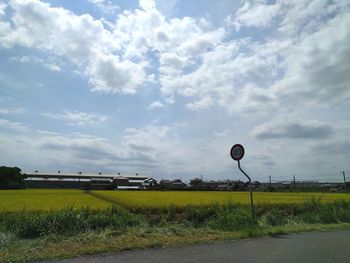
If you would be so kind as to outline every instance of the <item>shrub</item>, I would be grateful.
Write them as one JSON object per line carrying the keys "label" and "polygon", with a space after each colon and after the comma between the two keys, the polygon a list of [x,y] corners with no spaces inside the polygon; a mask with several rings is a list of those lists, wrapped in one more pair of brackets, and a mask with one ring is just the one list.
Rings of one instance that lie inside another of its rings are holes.
{"label": "shrub", "polygon": [[251,216],[251,212],[249,209],[243,208],[238,208],[230,209],[232,208],[228,208],[221,211],[215,216],[215,217],[208,221],[207,225],[211,228],[216,229],[229,231],[242,229],[247,228],[254,225],[254,223]]}
{"label": "shrub", "polygon": [[285,224],[286,221],[285,218],[279,210],[274,209],[270,211],[269,211],[262,215],[259,219],[259,225],[264,226],[268,225],[273,226],[279,226]]}

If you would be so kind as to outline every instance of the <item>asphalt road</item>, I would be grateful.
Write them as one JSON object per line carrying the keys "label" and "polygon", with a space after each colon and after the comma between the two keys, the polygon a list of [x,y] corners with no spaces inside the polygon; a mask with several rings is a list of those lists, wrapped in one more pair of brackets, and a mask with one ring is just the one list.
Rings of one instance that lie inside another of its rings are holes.
{"label": "asphalt road", "polygon": [[116,254],[80,257],[75,259],[70,260],[58,261],[63,263],[98,262],[108,263],[113,262],[142,263],[156,263],[161,262],[170,263],[215,262],[226,263],[257,262],[261,263],[266,262],[276,262],[280,263],[299,262],[317,263],[330,262],[343,262],[350,263],[350,230],[344,231],[320,232],[316,232],[296,234],[274,237],[251,239],[212,244],[197,245],[179,248],[163,248],[129,251],[121,252]]}

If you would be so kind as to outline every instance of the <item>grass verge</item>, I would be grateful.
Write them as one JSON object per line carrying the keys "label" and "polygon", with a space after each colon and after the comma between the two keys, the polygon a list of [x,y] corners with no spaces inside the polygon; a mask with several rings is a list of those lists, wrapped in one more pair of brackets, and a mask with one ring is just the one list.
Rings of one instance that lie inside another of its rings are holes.
{"label": "grass verge", "polygon": [[87,255],[114,252],[126,250],[159,247],[179,246],[202,243],[213,242],[218,242],[241,239],[250,237],[269,236],[300,232],[313,231],[321,231],[345,229],[350,229],[350,224],[302,224],[298,225],[290,225],[260,228],[254,228],[237,231],[225,231],[206,229],[185,228],[182,226],[139,228],[133,228],[122,234],[115,230],[107,229],[100,231],[90,231],[73,236],[63,236],[49,235],[34,239],[15,239],[0,248],[0,256],[1,262],[25,262],[45,260],[71,258],[81,255]]}

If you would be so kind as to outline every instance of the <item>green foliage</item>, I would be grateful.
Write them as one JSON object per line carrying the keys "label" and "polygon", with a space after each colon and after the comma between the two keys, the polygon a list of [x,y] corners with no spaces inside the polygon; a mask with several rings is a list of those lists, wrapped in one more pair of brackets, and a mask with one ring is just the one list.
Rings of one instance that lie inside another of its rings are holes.
{"label": "green foliage", "polygon": [[0,189],[18,189],[23,188],[23,184],[22,179],[24,179],[24,175],[21,174],[21,169],[17,167],[11,167],[1,166],[0,169]]}
{"label": "green foliage", "polygon": [[229,231],[239,230],[251,227],[255,225],[254,221],[252,220],[252,216],[251,211],[247,208],[242,206],[242,207],[231,205],[229,204],[226,208],[220,211],[211,219],[206,223],[210,228],[222,230]]}
{"label": "green foliage", "polygon": [[120,231],[128,228],[146,224],[146,222],[142,216],[133,214],[122,208],[114,207],[105,210],[97,211],[91,210],[87,208],[79,210],[73,209],[71,206],[63,209],[47,212],[28,212],[24,211],[21,213],[4,213],[0,214],[0,232],[9,233],[14,233],[18,236],[21,237],[31,238],[40,236],[53,234],[64,235],[69,235],[92,230],[100,230],[108,228]]}
{"label": "green foliage", "polygon": [[0,232],[0,248],[9,245],[14,242],[16,238],[14,234],[12,233],[6,233]]}
{"label": "green foliage", "polygon": [[344,201],[337,201],[333,203],[326,204],[322,204],[319,200],[311,200],[304,204],[302,211],[300,215],[301,220],[306,223],[323,223],[327,224],[332,223],[350,222],[350,202]]}
{"label": "green foliage", "polygon": [[275,209],[269,211],[262,215],[259,219],[259,225],[264,226],[270,225],[271,226],[279,226],[284,224],[287,222],[285,217],[279,211]]}
{"label": "green foliage", "polygon": [[221,206],[217,203],[210,206],[199,207],[187,206],[184,209],[184,217],[187,222],[191,225],[195,227],[199,227],[205,224],[208,220],[209,219],[216,215],[221,208]]}
{"label": "green foliage", "polygon": [[265,227],[289,225],[308,224],[350,223],[350,202],[342,200],[331,203],[325,203],[318,199],[313,198],[304,201],[304,203],[278,204],[261,204],[256,206],[257,216],[256,222],[252,221],[250,206],[246,205],[241,205],[231,202],[224,204],[215,204],[207,206],[188,206],[182,207],[170,206],[161,209],[139,210],[137,212],[143,214],[148,218],[152,225],[163,226],[175,223],[181,223],[191,227],[199,228],[207,226],[213,229],[229,231],[240,230],[253,227]]}
{"label": "green foliage", "polygon": [[342,200],[336,201],[332,203],[324,203],[319,199],[314,198],[308,200],[301,204],[287,205],[268,205],[259,207],[259,226],[274,226],[298,224],[302,223],[307,224],[321,224],[344,223],[350,223],[350,202]]}

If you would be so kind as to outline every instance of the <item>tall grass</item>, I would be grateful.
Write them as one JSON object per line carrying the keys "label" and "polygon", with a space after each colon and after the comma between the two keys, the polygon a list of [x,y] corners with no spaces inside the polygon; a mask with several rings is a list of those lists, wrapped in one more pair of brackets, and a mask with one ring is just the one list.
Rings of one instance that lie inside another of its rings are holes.
{"label": "tall grass", "polygon": [[6,243],[14,235],[20,237],[30,238],[49,235],[71,235],[88,231],[111,229],[117,232],[122,232],[130,228],[141,227],[169,227],[180,224],[186,227],[215,229],[227,231],[246,231],[253,229],[274,226],[306,224],[350,223],[350,201],[341,200],[331,203],[325,203],[318,199],[311,199],[303,203],[295,204],[260,204],[256,206],[257,218],[252,221],[250,208],[248,205],[229,202],[222,204],[217,203],[205,206],[188,206],[180,207],[172,205],[160,208],[145,210],[137,210],[136,213],[117,206],[103,210],[92,210],[88,208],[76,209],[72,207],[46,212],[33,211],[11,212],[0,213],[0,243]]}
{"label": "tall grass", "polygon": [[225,204],[215,204],[207,206],[187,206],[183,207],[171,206],[155,209],[145,210],[135,209],[135,212],[140,213],[147,217],[151,225],[163,224],[166,222],[173,223],[171,222],[182,223],[194,227],[209,227],[209,228],[229,231],[245,229],[255,226],[263,227],[274,226],[304,224],[319,224],[342,223],[350,223],[350,201],[341,200],[331,203],[325,203],[318,199],[313,198],[307,200],[303,203],[279,204],[260,204],[256,206],[257,217],[254,221],[251,216],[250,206],[246,205],[229,202]]}
{"label": "tall grass", "polygon": [[324,203],[317,199],[312,199],[300,204],[268,205],[262,205],[258,206],[257,221],[253,222],[249,208],[246,206],[228,205],[207,221],[207,225],[211,228],[225,230],[237,230],[251,227],[251,226],[256,225],[261,227],[286,225],[307,224],[320,224],[343,223],[350,223],[350,202],[342,200],[331,203]]}
{"label": "tall grass", "polygon": [[122,231],[128,228],[148,224],[142,216],[133,214],[126,210],[118,207],[114,207],[103,210],[96,211],[88,208],[77,210],[72,207],[68,207],[63,209],[46,212],[30,212],[14,213],[8,212],[0,214],[0,232],[7,233],[13,233],[20,237],[31,238],[40,236],[53,234],[64,235],[72,235],[81,232],[93,230],[100,230],[110,228],[118,231]]}

